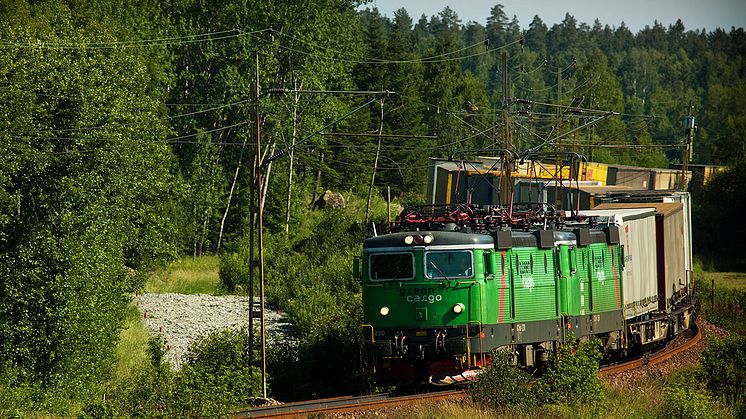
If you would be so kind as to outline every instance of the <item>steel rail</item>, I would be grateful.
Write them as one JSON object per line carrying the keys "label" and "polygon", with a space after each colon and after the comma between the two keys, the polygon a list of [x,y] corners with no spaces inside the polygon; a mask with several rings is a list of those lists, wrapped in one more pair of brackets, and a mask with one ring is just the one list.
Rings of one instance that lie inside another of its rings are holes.
{"label": "steel rail", "polygon": [[[347,396],[289,403],[238,410],[231,413],[232,418],[302,418],[322,414],[357,412],[371,410],[404,406],[443,400],[456,400],[466,397],[466,393],[462,390],[451,390],[421,394],[401,396],[389,394],[382,394],[363,396]],[[653,354],[647,353],[636,359],[619,364],[604,367],[599,370],[600,376],[609,376],[644,366],[650,366],[658,364],[671,358],[675,355],[689,349],[701,341],[702,334],[697,324],[692,328],[695,334],[684,343],[675,347],[667,347]]]}
{"label": "steel rail", "polygon": [[388,394],[383,394],[367,396],[350,396],[290,403],[278,405],[260,407],[233,412],[230,417],[239,418],[251,417],[256,418],[298,418],[321,414],[356,412],[424,403],[443,400],[460,399],[466,396],[463,390],[452,390],[438,392],[401,396],[395,396]]}

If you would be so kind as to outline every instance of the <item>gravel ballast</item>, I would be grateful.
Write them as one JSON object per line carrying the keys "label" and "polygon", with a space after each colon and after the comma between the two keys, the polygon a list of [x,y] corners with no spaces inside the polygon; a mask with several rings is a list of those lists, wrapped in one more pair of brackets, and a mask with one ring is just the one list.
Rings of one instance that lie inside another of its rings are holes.
{"label": "gravel ballast", "polygon": [[[248,326],[249,308],[249,297],[228,295],[224,296],[215,296],[203,294],[186,295],[188,294],[165,293],[161,294],[143,294],[135,297],[135,303],[143,315],[144,326],[153,336],[162,336],[166,345],[166,359],[175,369],[179,369],[190,346],[203,336],[213,331],[231,328],[235,329]],[[268,338],[286,339],[292,331],[291,325],[284,320],[280,312],[265,308],[265,321]],[[258,307],[254,317],[254,328],[259,329]]]}

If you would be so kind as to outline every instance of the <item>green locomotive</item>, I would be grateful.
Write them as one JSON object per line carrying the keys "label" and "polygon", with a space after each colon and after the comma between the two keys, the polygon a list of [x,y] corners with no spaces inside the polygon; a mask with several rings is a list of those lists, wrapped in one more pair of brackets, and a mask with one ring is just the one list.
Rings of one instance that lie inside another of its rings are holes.
{"label": "green locomotive", "polygon": [[436,385],[446,385],[467,380],[490,362],[489,352],[497,348],[505,348],[513,355],[515,363],[527,368],[541,367],[552,351],[571,334],[576,337],[595,336],[602,340],[609,351],[622,351],[626,348],[623,304],[622,269],[623,258],[617,226],[601,228],[588,225],[570,229],[522,231],[498,229],[473,230],[446,224],[426,231],[405,231],[368,238],[363,245],[362,267],[355,270],[362,280],[364,311],[362,327],[369,367],[377,381],[384,384],[403,384],[427,381]]}

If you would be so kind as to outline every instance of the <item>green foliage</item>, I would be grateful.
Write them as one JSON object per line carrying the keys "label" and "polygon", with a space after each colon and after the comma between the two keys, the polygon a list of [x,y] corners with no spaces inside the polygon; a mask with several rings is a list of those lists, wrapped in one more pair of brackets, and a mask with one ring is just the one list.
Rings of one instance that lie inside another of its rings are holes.
{"label": "green foliage", "polygon": [[746,403],[744,395],[746,391],[746,336],[733,335],[722,340],[718,339],[711,340],[707,349],[702,352],[701,359],[701,368],[698,374],[714,396],[719,398],[727,404],[735,406]]}
{"label": "green foliage", "polygon": [[269,377],[274,397],[284,400],[302,400],[310,398],[336,396],[361,392],[368,384],[361,370],[360,355],[362,344],[359,328],[362,308],[360,294],[337,299],[331,298],[326,293],[310,291],[306,295],[308,307],[315,307],[318,311],[315,322],[307,332],[298,336],[298,341],[275,342],[270,346],[269,359],[269,370],[275,372]]}
{"label": "green foliage", "polygon": [[536,395],[531,388],[532,378],[530,374],[512,365],[508,359],[509,355],[503,351],[494,351],[489,355],[492,362],[487,368],[486,367],[467,391],[473,400],[481,405],[497,409],[512,406],[533,406],[537,404]]}
{"label": "green foliage", "polygon": [[659,418],[701,419],[718,417],[720,412],[709,397],[705,394],[701,392],[687,387],[674,386],[665,388],[664,394],[663,403],[658,414]]}
{"label": "green foliage", "polygon": [[571,338],[560,346],[559,350],[551,356],[547,370],[535,387],[539,399],[543,402],[557,402],[566,404],[583,403],[594,403],[602,401],[604,397],[600,380],[598,376],[599,364],[601,357],[601,343],[597,339],[578,341]]}
{"label": "green foliage", "polygon": [[183,399],[190,400],[199,411],[201,416],[210,412],[225,412],[229,409],[249,404],[251,399],[261,395],[261,374],[259,369],[252,364],[252,359],[257,359],[257,355],[249,352],[249,338],[247,330],[227,330],[213,333],[201,339],[189,352],[186,357],[186,364],[179,373],[179,384]]}
{"label": "green foliage", "polygon": [[267,238],[266,264],[267,299],[282,310],[292,322],[297,333],[297,340],[272,343],[270,354],[270,370],[275,372],[270,378],[274,396],[283,399],[299,399],[346,394],[359,391],[365,382],[361,374],[359,357],[361,344],[359,325],[361,321],[362,305],[359,284],[351,276],[351,260],[359,251],[362,235],[355,219],[343,210],[326,210],[312,212],[309,222],[314,226],[307,230],[305,235],[290,241],[279,235],[272,235]]}
{"label": "green foliage", "polygon": [[718,282],[714,282],[714,289],[708,274],[704,273],[701,268],[695,265],[695,285],[699,295],[700,301],[700,314],[710,322],[718,326],[736,333],[743,333],[746,329],[746,317],[743,312],[746,310],[746,289],[733,288]]}
{"label": "green foliage", "polygon": [[248,290],[249,278],[249,264],[250,260],[248,254],[248,245],[241,245],[238,252],[223,252],[220,258],[219,275],[221,287],[225,288],[230,293],[236,292],[237,287]]}
{"label": "green foliage", "polygon": [[741,223],[733,223],[723,221],[738,219],[746,210],[746,198],[742,191],[742,186],[746,180],[746,158],[737,161],[724,172],[716,174],[703,189],[700,195],[694,201],[695,205],[693,209],[693,240],[694,250],[706,260],[711,262],[719,270],[731,270],[742,271],[746,270],[746,256],[742,250],[740,238],[746,236],[746,227]]}
{"label": "green foliage", "polygon": [[115,23],[84,19],[82,11],[57,1],[28,6],[25,18],[3,20],[0,36],[5,42],[20,46],[5,48],[0,56],[0,72],[4,81],[0,94],[0,154],[6,157],[0,163],[0,336],[0,356],[4,361],[0,371],[17,377],[14,385],[36,389],[45,394],[33,407],[64,412],[69,406],[56,402],[60,399],[84,400],[94,395],[97,384],[108,372],[131,292],[142,284],[142,277],[124,266],[143,269],[173,257],[176,248],[172,240],[173,225],[168,214],[179,193],[171,171],[173,161],[168,146],[162,142],[168,131],[156,100],[150,93],[151,80],[146,59],[130,48],[58,48],[61,44],[72,45],[119,40],[122,33]]}
{"label": "green foliage", "polygon": [[104,401],[91,403],[84,407],[81,417],[211,417],[224,416],[232,409],[250,404],[252,398],[260,396],[261,390],[261,374],[249,356],[247,330],[225,330],[209,334],[191,347],[181,371],[172,371],[169,366],[162,363],[163,343],[158,339],[151,339],[148,344],[152,365],[140,367],[139,373],[122,382],[108,394]]}

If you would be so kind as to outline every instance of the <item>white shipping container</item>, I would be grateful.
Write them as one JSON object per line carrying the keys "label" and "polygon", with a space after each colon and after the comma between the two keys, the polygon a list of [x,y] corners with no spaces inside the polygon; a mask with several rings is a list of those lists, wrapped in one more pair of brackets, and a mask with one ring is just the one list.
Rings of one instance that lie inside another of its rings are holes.
{"label": "white shipping container", "polygon": [[620,244],[624,246],[624,267],[622,272],[624,312],[627,320],[658,309],[656,235],[655,210],[651,208],[634,209],[590,210],[579,212],[584,216],[596,216],[599,223],[619,226],[620,233]]}
{"label": "white shipping container", "polygon": [[686,293],[691,271],[686,269],[690,264],[691,251],[688,230],[690,224],[688,216],[688,211],[684,211],[684,200],[677,202],[663,202],[605,203],[598,206],[599,209],[619,211],[623,209],[642,208],[653,208],[658,216],[656,223],[655,249],[659,252],[659,260],[662,270],[662,277],[658,277],[661,288],[659,294],[659,310],[670,311],[672,302],[682,295]]}

